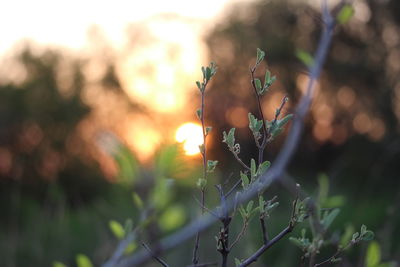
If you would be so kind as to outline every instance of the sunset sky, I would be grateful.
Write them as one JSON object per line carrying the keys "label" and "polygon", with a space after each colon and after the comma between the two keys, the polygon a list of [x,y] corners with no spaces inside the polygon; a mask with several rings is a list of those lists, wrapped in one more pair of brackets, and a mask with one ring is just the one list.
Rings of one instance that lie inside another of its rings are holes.
{"label": "sunset sky", "polygon": [[163,1],[126,1],[122,0],[110,1],[96,1],[92,0],[82,1],[75,0],[65,1],[37,0],[39,1],[13,0],[2,4],[2,16],[0,16],[0,30],[2,37],[0,44],[0,52],[8,50],[16,41],[23,39],[32,39],[40,43],[60,45],[75,48],[79,48],[85,45],[88,28],[94,25],[100,26],[110,40],[117,46],[123,42],[125,29],[128,23],[140,21],[160,13],[173,13],[187,17],[200,19],[205,22],[216,17],[227,4],[235,1],[229,0],[222,0],[184,1],[177,0]]}

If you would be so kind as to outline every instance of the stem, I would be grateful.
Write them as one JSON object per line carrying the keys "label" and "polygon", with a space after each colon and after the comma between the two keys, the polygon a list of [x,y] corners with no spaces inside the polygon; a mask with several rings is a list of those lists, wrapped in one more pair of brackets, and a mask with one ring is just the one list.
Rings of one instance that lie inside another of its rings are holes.
{"label": "stem", "polygon": [[231,151],[235,158],[245,169],[250,171],[250,167],[245,164],[235,152],[231,150]]}
{"label": "stem", "polygon": [[[204,115],[205,111],[205,90],[208,82],[207,82],[204,77],[204,89],[201,93],[201,114],[200,118],[202,127],[203,139],[203,149],[201,152],[203,160],[203,179],[207,180],[207,167],[206,146],[206,141],[207,135],[205,127]],[[199,261],[198,251],[199,247],[200,239],[200,231],[198,231],[195,238],[195,243],[193,251],[192,262],[195,267]],[[205,209],[205,189],[204,187],[200,189],[201,193],[201,211],[202,215],[204,215]]]}
{"label": "stem", "polygon": [[265,251],[276,243],[280,240],[286,235],[291,232],[292,232],[293,229],[294,228],[289,225],[276,236],[258,249],[254,254],[240,264],[239,267],[244,267],[249,265],[254,262],[258,260],[258,259]]}
{"label": "stem", "polygon": [[260,217],[260,222],[262,230],[263,239],[263,243],[266,244],[268,243],[268,234],[266,230],[265,218],[264,217]]}
{"label": "stem", "polygon": [[[202,267],[210,266],[214,266],[218,264],[217,262],[212,262],[210,263],[205,263],[197,264],[196,267]],[[195,267],[194,265],[188,265],[190,266],[186,266],[189,267]]]}
{"label": "stem", "polygon": [[145,243],[142,243],[142,245],[149,253],[153,258],[163,266],[165,267],[169,267],[169,265],[155,254]]}
{"label": "stem", "polygon": [[247,229],[248,225],[248,221],[246,220],[243,224],[242,228],[240,232],[229,248],[229,250],[231,250],[241,238],[243,236]]}
{"label": "stem", "polygon": [[339,255],[344,251],[353,246],[356,242],[351,241],[343,248],[338,248],[336,252],[336,253],[327,259],[321,262],[314,265],[312,266],[314,267],[318,267],[330,262],[331,262],[331,260],[335,258]]}
{"label": "stem", "polygon": [[257,142],[256,141],[258,149],[259,147],[258,160],[259,165],[263,162],[263,158],[264,150],[267,144],[267,137],[268,131],[266,127],[265,120],[265,116],[264,116],[261,104],[261,100],[256,88],[255,81],[254,73],[255,73],[257,66],[256,64],[254,67],[250,69],[252,87],[253,87],[257,102],[258,111],[263,123],[263,132],[264,132],[262,141],[261,145]]}
{"label": "stem", "polygon": [[268,249],[280,240],[294,229],[296,220],[296,207],[298,202],[298,198],[297,196],[293,203],[291,214],[288,226],[277,235],[271,240],[267,240],[266,231],[263,218],[259,218],[262,219],[262,226],[264,243],[263,244],[255,253],[245,260],[238,266],[241,267],[245,267],[258,260],[259,257]]}
{"label": "stem", "polygon": [[221,185],[216,185],[217,190],[219,191],[221,206],[221,212],[222,212],[220,221],[223,223],[222,229],[220,229],[218,240],[217,251],[221,253],[222,259],[222,263],[221,267],[227,267],[228,260],[228,256],[230,251],[229,244],[229,228],[231,221],[232,217],[229,214],[229,212],[226,205],[226,196],[224,193]]}

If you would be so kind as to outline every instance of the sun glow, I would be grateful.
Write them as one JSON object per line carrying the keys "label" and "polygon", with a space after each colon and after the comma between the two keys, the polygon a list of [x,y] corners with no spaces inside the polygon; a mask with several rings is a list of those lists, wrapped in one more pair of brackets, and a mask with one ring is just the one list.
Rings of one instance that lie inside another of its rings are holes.
{"label": "sun glow", "polygon": [[191,123],[185,123],[178,128],[176,132],[175,138],[177,142],[182,143],[183,143],[183,147],[186,155],[195,155],[199,153],[200,152],[199,147],[199,145],[203,144],[203,137],[202,128],[199,124]]}

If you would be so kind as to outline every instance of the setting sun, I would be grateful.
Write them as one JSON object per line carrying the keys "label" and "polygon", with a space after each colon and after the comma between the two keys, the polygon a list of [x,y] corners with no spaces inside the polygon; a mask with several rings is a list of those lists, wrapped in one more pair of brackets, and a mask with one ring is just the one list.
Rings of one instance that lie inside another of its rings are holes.
{"label": "setting sun", "polygon": [[186,123],[182,125],[177,129],[175,138],[177,142],[182,143],[183,143],[183,147],[185,151],[186,155],[194,155],[199,153],[199,145],[203,144],[203,139],[202,128],[199,124],[191,123]]}

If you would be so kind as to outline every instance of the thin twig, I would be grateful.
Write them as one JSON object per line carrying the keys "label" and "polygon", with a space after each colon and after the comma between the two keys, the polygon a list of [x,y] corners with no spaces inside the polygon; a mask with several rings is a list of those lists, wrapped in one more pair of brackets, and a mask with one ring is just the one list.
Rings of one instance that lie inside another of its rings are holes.
{"label": "thin twig", "polygon": [[295,201],[293,203],[290,220],[289,221],[288,226],[272,239],[268,241],[268,239],[265,243],[265,239],[263,245],[252,255],[242,262],[239,266],[240,267],[245,267],[258,260],[259,257],[268,249],[275,244],[294,229],[296,220],[296,211],[298,202],[298,198],[296,197]]}
{"label": "thin twig", "polygon": [[216,213],[205,206],[203,206],[201,202],[194,196],[193,195],[194,200],[198,203],[200,207],[211,214],[215,217],[219,219],[220,219],[220,215],[219,217]]}
{"label": "thin twig", "polygon": [[244,267],[249,265],[254,262],[258,260],[258,259],[265,251],[276,243],[284,237],[284,236],[292,231],[292,227],[288,226],[283,230],[276,236],[268,242],[262,246],[250,257],[244,261],[238,266],[240,267]]}
{"label": "thin twig", "polygon": [[351,241],[343,248],[338,248],[335,254],[330,257],[327,259],[321,262],[314,265],[314,267],[318,267],[330,262],[335,258],[341,254],[344,251],[348,249],[358,242]]}
{"label": "thin twig", "polygon": [[233,193],[236,188],[243,182],[241,181],[243,180],[239,179],[226,194],[226,195],[224,196],[229,197],[229,194],[230,196],[232,192]]}
{"label": "thin twig", "polygon": [[268,131],[266,126],[265,119],[261,105],[261,101],[260,96],[258,93],[257,88],[255,82],[255,77],[254,75],[258,65],[257,64],[252,68],[250,70],[251,80],[251,84],[255,94],[257,102],[258,111],[262,121],[263,129],[263,137],[262,142],[260,145],[257,139],[256,143],[259,150],[258,161],[259,165],[263,162],[263,158],[264,150],[267,144],[267,139]]}
{"label": "thin twig", "polygon": [[267,244],[269,238],[268,237],[268,232],[266,230],[265,218],[264,217],[260,217],[260,223],[262,231],[263,240],[263,244]]}
{"label": "thin twig", "polygon": [[248,226],[248,222],[246,219],[243,223],[243,225],[240,232],[239,233],[236,238],[232,243],[229,248],[230,251],[237,243],[242,237],[246,231]]}
{"label": "thin twig", "polygon": [[169,267],[169,265],[155,254],[145,243],[142,243],[142,246],[148,251],[151,256],[163,266],[165,267]]}
{"label": "thin twig", "polygon": [[229,212],[226,205],[226,195],[225,195],[221,185],[215,185],[215,186],[219,192],[222,211],[220,212],[222,212],[220,220],[222,222],[222,226],[219,233],[218,240],[217,251],[220,252],[222,258],[222,262],[221,267],[227,267],[228,258],[229,252],[230,254],[229,243],[229,228],[231,221],[232,217],[229,214]]}
{"label": "thin twig", "polygon": [[235,158],[239,163],[240,165],[241,163],[242,167],[249,171],[250,171],[250,167],[245,164],[235,152],[231,150],[231,151]]}
{"label": "thin twig", "polygon": [[213,262],[209,263],[202,263],[195,265],[189,265],[186,267],[203,267],[210,266],[214,266],[218,264],[217,262]]}
{"label": "thin twig", "polygon": [[[204,118],[205,110],[205,92],[208,82],[208,81],[205,76],[204,78],[203,76],[203,81],[204,85],[203,89],[201,92],[201,113],[200,118],[202,127],[203,141],[203,148],[201,152],[201,153],[203,160],[203,179],[206,180],[207,178],[207,170],[206,143],[207,135]],[[199,260],[198,253],[199,246],[200,240],[200,231],[198,231],[195,238],[195,244],[193,250],[192,262],[195,267]],[[204,206],[205,208],[205,189],[203,186],[200,190],[201,192],[201,204],[202,208],[201,210],[203,215],[205,211]]]}

